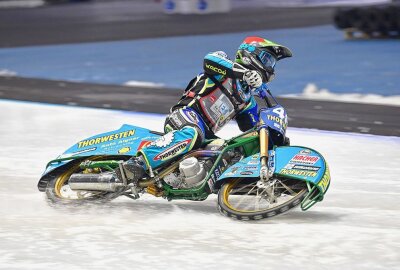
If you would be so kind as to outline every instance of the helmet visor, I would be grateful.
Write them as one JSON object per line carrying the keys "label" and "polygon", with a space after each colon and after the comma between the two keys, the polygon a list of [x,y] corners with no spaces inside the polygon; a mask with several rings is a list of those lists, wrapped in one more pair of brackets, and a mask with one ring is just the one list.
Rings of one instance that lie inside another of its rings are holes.
{"label": "helmet visor", "polygon": [[265,67],[269,67],[274,68],[277,61],[275,57],[269,53],[265,51],[263,51],[259,54],[259,58],[262,63]]}

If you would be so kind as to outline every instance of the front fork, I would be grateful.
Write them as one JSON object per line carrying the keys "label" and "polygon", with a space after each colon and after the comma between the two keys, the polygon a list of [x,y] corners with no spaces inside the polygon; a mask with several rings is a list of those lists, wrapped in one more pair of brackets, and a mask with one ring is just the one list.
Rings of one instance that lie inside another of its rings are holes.
{"label": "front fork", "polygon": [[260,158],[261,166],[260,173],[260,177],[263,182],[267,181],[269,178],[268,159],[268,142],[269,142],[268,138],[269,134],[267,129],[268,128],[264,127],[259,130],[260,150]]}

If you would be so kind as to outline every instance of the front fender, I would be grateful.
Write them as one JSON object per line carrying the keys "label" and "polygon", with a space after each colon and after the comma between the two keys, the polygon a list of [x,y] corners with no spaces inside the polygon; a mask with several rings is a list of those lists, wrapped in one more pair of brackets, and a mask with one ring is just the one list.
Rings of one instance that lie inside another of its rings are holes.
{"label": "front fender", "polygon": [[[273,171],[274,176],[290,178],[307,182],[309,190],[309,195],[302,201],[302,209],[306,210],[317,202],[322,200],[330,185],[330,175],[329,168],[325,160],[321,154],[314,150],[309,148],[298,146],[281,146],[269,151],[268,167]],[[255,182],[259,180],[261,167],[260,160],[260,154],[255,154],[239,161],[226,170],[216,181],[216,188],[220,188],[225,182],[238,178],[253,178]]]}

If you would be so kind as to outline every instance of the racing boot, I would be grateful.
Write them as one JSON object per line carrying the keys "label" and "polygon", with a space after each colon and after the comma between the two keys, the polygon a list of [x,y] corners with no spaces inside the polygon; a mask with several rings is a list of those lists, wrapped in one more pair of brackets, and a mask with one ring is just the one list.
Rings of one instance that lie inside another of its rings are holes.
{"label": "racing boot", "polygon": [[[128,182],[134,182],[140,179],[145,175],[146,171],[146,167],[145,163],[142,158],[143,157],[133,157],[128,160],[122,163],[123,172],[125,175]],[[120,180],[123,180],[122,172],[121,171],[118,167],[115,171],[117,175]]]}

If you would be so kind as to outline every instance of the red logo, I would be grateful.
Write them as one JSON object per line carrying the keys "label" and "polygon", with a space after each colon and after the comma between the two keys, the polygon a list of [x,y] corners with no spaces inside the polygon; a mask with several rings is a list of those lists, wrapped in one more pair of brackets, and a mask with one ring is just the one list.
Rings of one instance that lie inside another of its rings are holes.
{"label": "red logo", "polygon": [[216,101],[216,97],[213,95],[212,94],[209,98],[212,103],[214,103]]}
{"label": "red logo", "polygon": [[141,142],[139,146],[138,145],[137,151],[141,150],[142,148],[147,147],[150,143],[151,145],[151,141],[144,140],[142,141]]}
{"label": "red logo", "polygon": [[319,159],[320,158],[316,156],[300,155],[295,155],[291,160],[290,162],[294,163],[309,164],[315,164]]}

